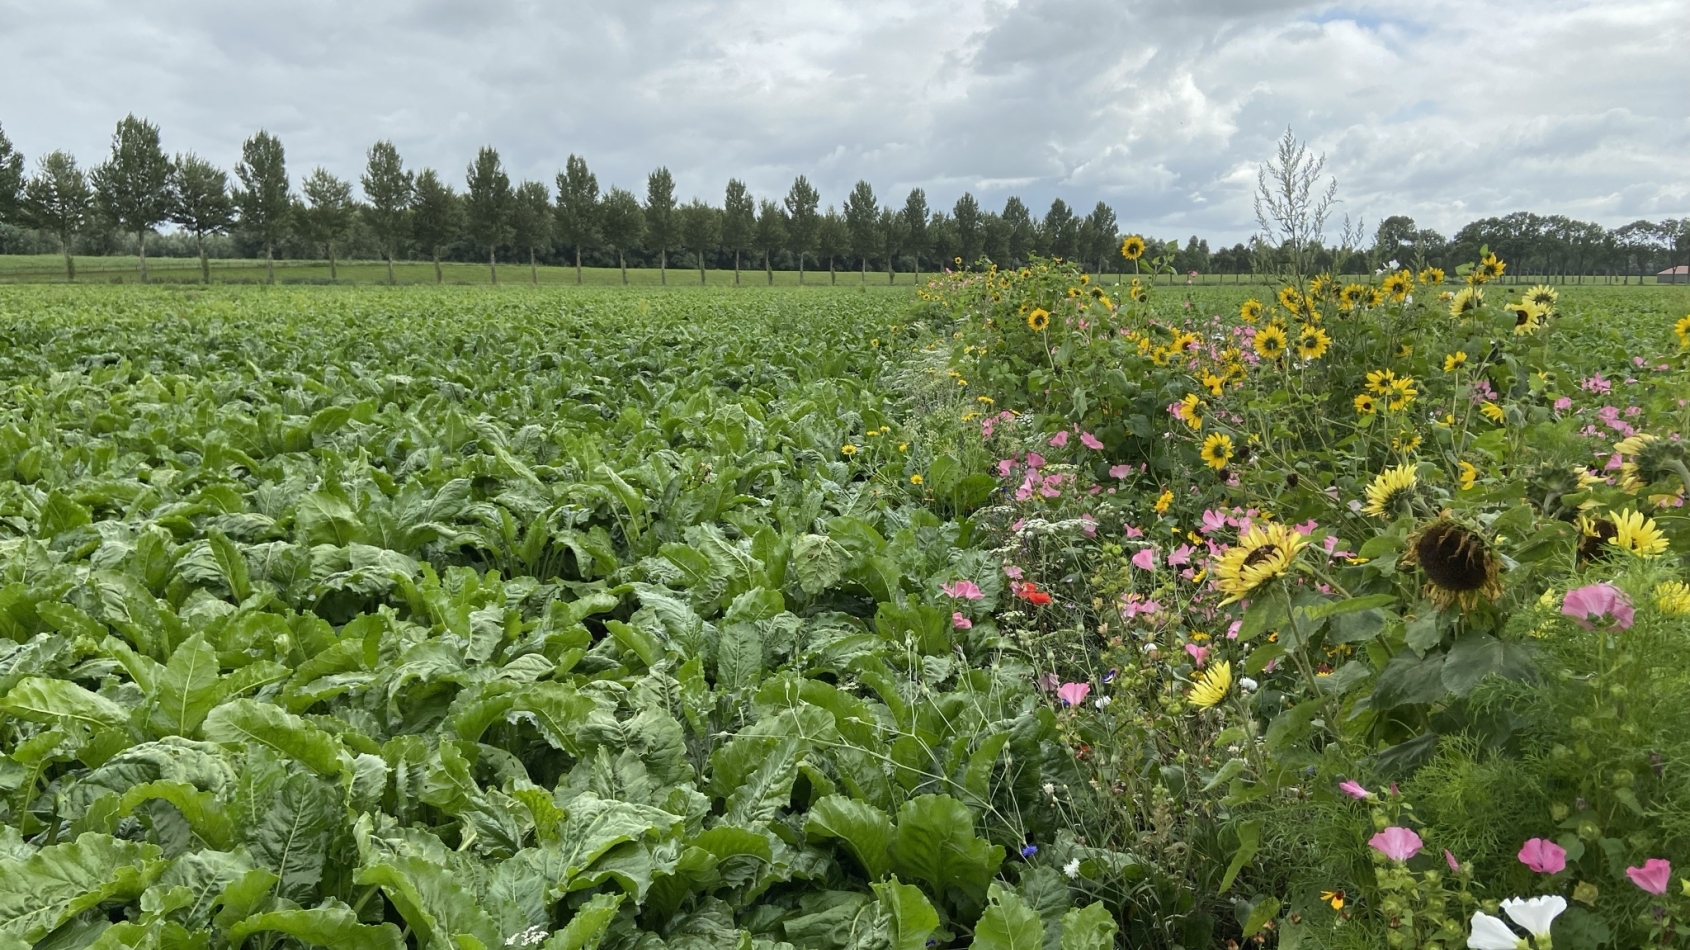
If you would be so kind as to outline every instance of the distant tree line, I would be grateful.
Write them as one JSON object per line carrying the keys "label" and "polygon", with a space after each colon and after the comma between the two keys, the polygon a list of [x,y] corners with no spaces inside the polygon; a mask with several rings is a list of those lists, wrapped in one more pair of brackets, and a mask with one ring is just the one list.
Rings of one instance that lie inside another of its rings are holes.
{"label": "distant tree line", "polygon": [[[922,189],[912,189],[901,202],[880,196],[862,180],[840,202],[823,207],[818,190],[800,174],[783,196],[754,197],[743,181],[729,180],[719,205],[695,197],[682,204],[666,167],[650,172],[641,195],[615,185],[603,191],[585,159],[571,154],[553,182],[512,181],[494,148],[482,147],[458,183],[431,168],[409,169],[391,141],[372,144],[356,183],[315,167],[294,187],[281,140],[262,130],[245,141],[232,174],[191,153],[166,154],[157,125],[130,114],[117,124],[108,158],[85,171],[65,150],[44,155],[31,171],[0,128],[0,253],[62,253],[67,275],[74,278],[74,254],[137,253],[141,279],[146,280],[148,256],[196,256],[208,282],[210,257],[263,257],[273,282],[276,258],[328,260],[332,279],[343,259],[384,260],[391,280],[395,261],[430,260],[440,281],[443,261],[483,261],[497,283],[500,263],[526,265],[536,281],[538,264],[602,267],[644,267],[697,269],[733,269],[738,284],[747,270],[799,270],[800,277],[826,269],[830,283],[845,269],[867,283],[871,271],[887,275],[990,262],[1014,267],[1035,256],[1071,259],[1099,272],[1124,269],[1142,273],[1251,275],[1277,272],[1289,250],[1261,238],[1216,249],[1195,235],[1183,244],[1150,239],[1145,261],[1126,262],[1117,254],[1123,235],[1114,210],[1100,201],[1085,215],[1057,198],[1040,217],[1013,195],[999,211],[988,211],[966,192],[950,209],[931,208]],[[1297,248],[1313,267],[1455,266],[1488,244],[1520,274],[1642,276],[1690,259],[1690,220],[1639,221],[1614,229],[1561,217],[1519,213],[1472,222],[1448,239],[1401,216],[1384,219],[1368,249],[1314,246]]]}

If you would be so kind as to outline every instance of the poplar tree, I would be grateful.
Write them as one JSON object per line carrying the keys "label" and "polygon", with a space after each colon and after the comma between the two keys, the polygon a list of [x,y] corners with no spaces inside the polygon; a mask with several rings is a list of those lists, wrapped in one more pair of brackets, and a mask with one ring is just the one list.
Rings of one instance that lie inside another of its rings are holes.
{"label": "poplar tree", "polygon": [[457,241],[463,229],[464,211],[462,201],[449,184],[443,181],[433,169],[425,169],[415,177],[413,198],[409,210],[409,220],[414,238],[420,248],[428,253],[434,266],[437,284],[444,282],[440,258],[441,249]]}
{"label": "poplar tree", "polygon": [[[538,286],[536,251],[538,246],[548,246],[551,242],[555,224],[551,192],[542,182],[525,181],[516,189],[513,202],[512,224],[513,240],[516,246],[527,249],[531,271],[531,284]],[[577,274],[579,283],[579,261],[577,257]]]}
{"label": "poplar tree", "polygon": [[756,228],[756,206],[744,182],[734,179],[727,183],[722,220],[721,236],[722,244],[734,253],[734,284],[740,286],[741,253],[752,246]]}
{"label": "poplar tree", "polygon": [[206,235],[226,232],[234,220],[234,207],[229,191],[227,176],[224,171],[194,154],[178,154],[173,164],[171,187],[173,200],[170,220],[194,236],[202,273],[202,283],[209,283],[209,264],[205,247]]}
{"label": "poplar tree", "polygon": [[466,168],[467,187],[465,200],[469,233],[474,240],[488,248],[491,283],[497,286],[496,249],[510,240],[511,232],[510,221],[513,196],[510,181],[496,149],[485,145],[479,150],[476,160]]}
{"label": "poplar tree", "polygon": [[782,207],[774,201],[766,199],[760,202],[760,212],[758,217],[756,242],[759,249],[763,251],[767,283],[773,286],[772,255],[786,244],[786,224]]}
{"label": "poplar tree", "polygon": [[818,230],[817,248],[819,255],[828,261],[830,285],[836,285],[837,273],[835,267],[836,259],[849,248],[849,235],[843,219],[834,207],[830,206],[821,218]]}
{"label": "poplar tree", "polygon": [[366,170],[359,181],[365,196],[363,216],[381,247],[387,264],[389,284],[395,283],[394,260],[398,246],[406,235],[415,184],[412,174],[404,169],[402,160],[392,141],[382,140],[372,145],[367,153]]}
{"label": "poplar tree", "polygon": [[101,216],[116,229],[137,235],[140,275],[143,282],[147,281],[146,235],[169,218],[171,207],[170,183],[171,161],[161,148],[158,126],[130,114],[119,122],[113,135],[110,159],[91,169],[88,176]]}
{"label": "poplar tree", "polygon": [[1030,212],[1018,196],[1010,196],[1006,201],[1001,216],[1008,228],[1007,248],[1011,266],[1025,263],[1034,240],[1034,230]]}
{"label": "poplar tree", "polygon": [[928,223],[929,211],[923,189],[915,188],[909,194],[902,212],[905,238],[905,247],[913,257],[915,280],[919,283],[921,255],[928,250]]}
{"label": "poplar tree", "polygon": [[679,214],[683,244],[696,255],[701,286],[706,282],[706,255],[719,245],[721,230],[720,211],[697,199],[693,200],[679,209]]}
{"label": "poplar tree", "polygon": [[965,193],[954,205],[951,218],[951,225],[955,239],[959,269],[970,267],[980,256],[983,245],[982,218],[978,203],[971,193]]}
{"label": "poplar tree", "polygon": [[1072,211],[1061,198],[1055,198],[1042,221],[1043,241],[1050,254],[1055,258],[1064,259],[1074,257],[1077,243],[1077,223]]}
{"label": "poplar tree", "polygon": [[625,254],[628,249],[637,246],[641,240],[645,229],[644,214],[637,197],[629,191],[613,186],[606,196],[602,206],[601,225],[602,240],[616,248],[623,284],[628,284]]}
{"label": "poplar tree", "polygon": [[860,258],[862,283],[866,284],[867,257],[875,251],[878,240],[878,207],[872,187],[865,181],[859,180],[845,202],[844,217],[852,252]]}
{"label": "poplar tree", "polygon": [[817,211],[820,196],[805,176],[799,175],[793,183],[785,200],[789,248],[798,259],[799,281],[801,286],[804,282],[804,259],[806,254],[814,251],[819,223]]}
{"label": "poplar tree", "polygon": [[303,180],[301,190],[307,204],[299,210],[301,228],[312,242],[323,244],[331,269],[331,280],[338,280],[337,259],[334,246],[346,238],[351,229],[355,209],[350,182],[340,179],[319,166]]}
{"label": "poplar tree", "polygon": [[1113,255],[1116,246],[1115,242],[1118,226],[1116,215],[1110,207],[1100,200],[1087,218],[1085,227],[1090,241],[1088,249],[1098,262],[1098,274],[1103,273],[1106,261]]}
{"label": "poplar tree", "polygon": [[660,268],[660,282],[666,285],[666,254],[668,249],[675,246],[677,239],[676,207],[673,178],[666,167],[660,167],[648,176],[647,197],[643,215],[647,246],[659,252]]}
{"label": "poplar tree", "polygon": [[274,245],[284,239],[290,226],[293,208],[290,183],[287,175],[283,145],[278,138],[261,130],[243,143],[242,159],[234,169],[242,187],[236,189],[233,196],[241,227],[258,237],[265,245],[268,283],[274,284]]}
{"label": "poplar tree", "polygon": [[93,205],[93,195],[85,176],[69,153],[60,150],[52,152],[41,160],[39,170],[23,187],[22,218],[30,227],[53,233],[60,241],[65,261],[68,280],[75,281],[75,267],[72,248],[74,238],[85,226]]}
{"label": "poplar tree", "polygon": [[578,285],[582,283],[581,257],[583,246],[592,244],[599,239],[599,190],[596,178],[590,171],[584,159],[571,154],[567,159],[565,171],[559,173],[556,180],[558,192],[556,215],[559,239],[573,247]]}
{"label": "poplar tree", "polygon": [[14,223],[22,220],[22,191],[25,179],[23,155],[16,150],[0,126],[0,222]]}
{"label": "poplar tree", "polygon": [[880,212],[877,231],[881,252],[884,256],[889,285],[895,283],[895,259],[903,248],[906,235],[903,214],[888,207],[883,207]]}

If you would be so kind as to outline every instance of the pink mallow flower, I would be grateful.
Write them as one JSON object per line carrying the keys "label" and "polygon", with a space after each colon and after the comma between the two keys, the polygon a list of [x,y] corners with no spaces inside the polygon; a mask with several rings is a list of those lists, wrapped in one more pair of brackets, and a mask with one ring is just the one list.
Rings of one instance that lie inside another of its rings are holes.
{"label": "pink mallow flower", "polygon": [[1451,851],[1446,848],[1443,852],[1446,862],[1452,873],[1457,873],[1461,870],[1459,863]]}
{"label": "pink mallow flower", "polygon": [[997,466],[1000,477],[1008,477],[1011,473],[1015,463],[1013,459],[1000,459]]}
{"label": "pink mallow flower", "polygon": [[960,612],[953,612],[952,620],[954,629],[963,630],[971,629],[973,625],[971,621]]}
{"label": "pink mallow flower", "polygon": [[971,580],[959,579],[941,586],[941,591],[951,598],[969,600],[979,600],[983,598],[983,591]]}
{"label": "pink mallow flower", "polygon": [[1063,447],[1067,444],[1069,436],[1068,432],[1065,430],[1058,432],[1050,438],[1049,444],[1054,447]]}
{"label": "pink mallow flower", "polygon": [[1068,706],[1077,706],[1084,702],[1091,689],[1090,684],[1078,682],[1069,682],[1061,685],[1056,691],[1058,699]]}
{"label": "pink mallow flower", "polygon": [[1659,896],[1665,894],[1671,875],[1671,863],[1664,859],[1652,858],[1645,861],[1641,867],[1627,867],[1626,876],[1637,886],[1648,893]]}
{"label": "pink mallow flower", "polygon": [[1141,569],[1154,571],[1157,565],[1157,552],[1155,546],[1150,546],[1142,549],[1132,557],[1131,563]]}
{"label": "pink mallow flower", "polygon": [[1123,464],[1112,466],[1108,471],[1109,476],[1113,478],[1120,479],[1126,478],[1132,471],[1132,466]]}
{"label": "pink mallow flower", "polygon": [[1104,444],[1092,434],[1088,432],[1082,432],[1080,435],[1080,441],[1087,448],[1095,450],[1101,450]]}
{"label": "pink mallow flower", "polygon": [[1351,798],[1359,800],[1370,798],[1372,794],[1371,792],[1354,780],[1346,780],[1338,784],[1339,789]]}
{"label": "pink mallow flower", "polygon": [[1039,453],[1033,452],[1028,452],[1026,459],[1026,463],[1029,468],[1036,469],[1043,467],[1045,460]]}
{"label": "pink mallow flower", "polygon": [[1518,859],[1529,868],[1535,872],[1547,874],[1556,874],[1564,870],[1566,865],[1566,850],[1555,843],[1541,838],[1531,838],[1523,844],[1518,854]]}
{"label": "pink mallow flower", "polygon": [[1013,580],[1019,580],[1023,578],[1024,574],[1023,570],[1019,567],[1014,565],[1006,565],[1003,569],[1004,574],[1009,578]]}
{"label": "pink mallow flower", "polygon": [[1591,620],[1611,619],[1611,626],[1618,631],[1628,629],[1633,625],[1634,609],[1625,593],[1612,585],[1604,582],[1571,590],[1565,595],[1562,612],[1585,630],[1594,630]]}
{"label": "pink mallow flower", "polygon": [[1368,844],[1390,860],[1401,862],[1409,860],[1421,850],[1424,841],[1413,830],[1398,826],[1390,826],[1379,832],[1369,839]]}

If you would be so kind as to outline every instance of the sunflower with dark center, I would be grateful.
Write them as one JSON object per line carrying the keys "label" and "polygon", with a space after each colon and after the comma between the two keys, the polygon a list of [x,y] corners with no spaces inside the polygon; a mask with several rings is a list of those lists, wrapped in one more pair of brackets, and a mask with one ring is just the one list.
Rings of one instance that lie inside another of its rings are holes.
{"label": "sunflower with dark center", "polygon": [[1270,324],[1257,333],[1253,342],[1253,347],[1256,353],[1264,359],[1273,360],[1283,356],[1287,347],[1287,335],[1283,326],[1276,324]]}
{"label": "sunflower with dark center", "polygon": [[1606,518],[1592,518],[1580,516],[1578,523],[1581,535],[1576,554],[1576,562],[1580,565],[1603,559],[1618,548],[1607,543],[1618,535],[1618,526],[1612,521]]}
{"label": "sunflower with dark center", "polygon": [[1464,611],[1474,609],[1480,597],[1493,601],[1502,593],[1499,579],[1500,561],[1491,547],[1481,535],[1454,520],[1446,513],[1410,537],[1401,563],[1418,565],[1429,579],[1424,592],[1441,610],[1459,604]]}
{"label": "sunflower with dark center", "polygon": [[1123,258],[1130,261],[1136,261],[1141,258],[1146,248],[1146,243],[1143,237],[1136,235],[1129,235],[1123,241],[1120,252]]}
{"label": "sunflower with dark center", "polygon": [[1252,298],[1246,300],[1240,307],[1240,318],[1247,323],[1253,324],[1261,317],[1263,310],[1263,304],[1258,300]]}
{"label": "sunflower with dark center", "polygon": [[1027,324],[1030,329],[1036,332],[1042,332],[1049,326],[1050,320],[1050,316],[1049,312],[1042,308],[1036,308],[1027,316]]}
{"label": "sunflower with dark center", "polygon": [[1308,544],[1306,536],[1288,526],[1278,523],[1269,523],[1264,526],[1256,526],[1242,536],[1237,544],[1221,555],[1214,567],[1216,587],[1227,595],[1223,605],[1240,601],[1264,584],[1290,570],[1299,551]]}

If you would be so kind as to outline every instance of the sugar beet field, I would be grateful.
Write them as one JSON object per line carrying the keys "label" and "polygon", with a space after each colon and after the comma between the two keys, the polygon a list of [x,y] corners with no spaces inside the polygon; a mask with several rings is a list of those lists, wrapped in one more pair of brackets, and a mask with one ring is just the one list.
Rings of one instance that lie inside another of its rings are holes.
{"label": "sugar beet field", "polygon": [[1537,303],[1526,288],[1391,274],[1378,289],[1329,286],[1132,287],[1043,262],[1023,271],[949,275],[916,289],[400,287],[0,286],[0,948],[583,950],[1462,946],[1519,897],[1576,897],[1551,923],[1557,950],[1682,943],[1690,864],[1690,595],[1685,497],[1690,288],[1557,288]]}

